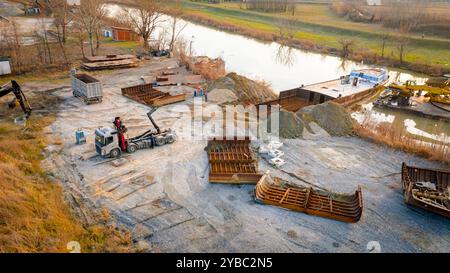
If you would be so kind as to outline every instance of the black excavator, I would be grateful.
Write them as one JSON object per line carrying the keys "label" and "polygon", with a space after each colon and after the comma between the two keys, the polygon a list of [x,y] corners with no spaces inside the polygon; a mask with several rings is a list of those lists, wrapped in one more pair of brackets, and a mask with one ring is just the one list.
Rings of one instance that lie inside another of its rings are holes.
{"label": "black excavator", "polygon": [[15,108],[17,103],[17,101],[25,114],[25,118],[27,118],[31,115],[32,109],[29,103],[20,86],[16,81],[12,80],[10,85],[5,85],[0,87],[0,98],[12,93],[16,96],[15,97],[9,104],[10,109],[11,108]]}

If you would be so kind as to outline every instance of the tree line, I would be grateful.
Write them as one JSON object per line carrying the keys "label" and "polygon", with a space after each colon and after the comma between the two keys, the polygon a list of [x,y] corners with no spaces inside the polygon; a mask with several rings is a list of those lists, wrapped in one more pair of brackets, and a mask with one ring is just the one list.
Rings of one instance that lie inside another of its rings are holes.
{"label": "tree line", "polygon": [[[180,0],[171,0],[172,17],[163,16],[167,1],[159,0],[139,0],[133,1],[133,7],[124,7],[120,14],[114,18],[108,16],[109,11],[105,0],[81,0],[79,5],[70,6],[66,0],[46,0],[43,13],[39,16],[34,18],[36,23],[31,33],[27,30],[23,30],[21,24],[14,20],[6,21],[0,21],[0,55],[11,57],[13,69],[16,73],[27,72],[38,67],[66,67],[75,61],[88,55],[95,56],[99,54],[104,39],[102,31],[105,27],[114,26],[124,26],[129,28],[142,38],[142,50],[149,51],[154,47],[173,50],[181,32],[187,26],[181,19],[182,12]],[[155,37],[157,28],[159,34]],[[153,44],[149,43],[152,38]]]}

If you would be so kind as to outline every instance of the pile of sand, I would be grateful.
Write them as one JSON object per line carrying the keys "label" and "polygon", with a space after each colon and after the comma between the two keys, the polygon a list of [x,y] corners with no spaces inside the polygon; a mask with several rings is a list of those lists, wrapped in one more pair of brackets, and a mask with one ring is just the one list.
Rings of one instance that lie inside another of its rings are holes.
{"label": "pile of sand", "polygon": [[232,103],[239,100],[238,99],[238,98],[232,90],[226,89],[217,89],[219,88],[209,91],[208,94],[208,100],[212,102],[214,102],[218,104],[223,104]]}
{"label": "pile of sand", "polygon": [[336,103],[332,102],[327,102],[322,104],[310,106],[301,109],[295,114],[299,117],[306,123],[314,122],[327,132],[332,136],[342,136],[351,135],[353,132],[353,122],[350,113],[342,106]]}
{"label": "pile of sand", "polygon": [[[282,138],[288,139],[301,138],[303,135],[303,131],[305,127],[304,121],[297,116],[292,112],[281,109],[279,113],[279,136]],[[268,132],[266,126],[272,129],[272,117],[270,114],[267,118],[267,123],[264,118],[261,121],[262,130]]]}
{"label": "pile of sand", "polygon": [[280,110],[279,116],[280,124],[279,122],[280,137],[285,138],[291,139],[294,138],[299,138],[303,136],[303,131],[305,127],[305,124],[303,120],[293,113],[288,111],[282,110]]}
{"label": "pile of sand", "polygon": [[[275,99],[276,95],[275,94],[270,87],[234,73],[231,73],[211,83],[207,90],[209,98],[211,98],[211,94],[215,95],[215,93],[223,92],[224,89],[229,90],[235,95],[233,96],[231,95],[228,97],[221,97],[221,100],[224,101],[243,104],[245,105],[249,103],[256,104],[266,101]],[[221,96],[226,96],[226,94],[221,94]],[[223,90],[219,91],[215,89]],[[226,92],[230,94],[232,93]]]}
{"label": "pile of sand", "polygon": [[310,106],[303,108],[295,113],[284,110],[281,110],[279,115],[280,125],[280,137],[290,139],[299,138],[303,136],[303,130],[305,129],[312,133],[314,133],[311,127],[310,128],[311,123],[315,123],[324,130],[331,136],[345,136],[353,134],[353,123],[350,115],[345,108],[340,105],[333,102],[328,102],[323,104]]}

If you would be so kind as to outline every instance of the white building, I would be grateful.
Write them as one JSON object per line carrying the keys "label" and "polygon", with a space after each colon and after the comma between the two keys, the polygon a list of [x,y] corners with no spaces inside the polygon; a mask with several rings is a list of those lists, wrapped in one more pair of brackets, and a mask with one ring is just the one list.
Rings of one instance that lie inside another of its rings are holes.
{"label": "white building", "polygon": [[382,0],[366,0],[368,5],[371,6],[378,6],[382,5]]}
{"label": "white building", "polygon": [[11,74],[11,70],[10,59],[7,57],[0,57],[0,76],[2,75],[6,75]]}
{"label": "white building", "polygon": [[77,6],[80,5],[81,0],[67,0],[67,4],[72,6],[77,5]]}

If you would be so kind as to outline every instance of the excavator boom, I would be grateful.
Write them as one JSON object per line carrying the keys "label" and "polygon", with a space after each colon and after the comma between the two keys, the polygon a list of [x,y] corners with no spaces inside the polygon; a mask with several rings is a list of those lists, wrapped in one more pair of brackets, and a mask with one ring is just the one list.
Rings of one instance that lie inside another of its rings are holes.
{"label": "excavator boom", "polygon": [[0,98],[9,94],[12,93],[15,95],[15,98],[19,103],[22,109],[25,114],[26,119],[27,118],[31,115],[32,109],[27,99],[20,86],[16,81],[12,80],[11,82],[11,86],[7,86],[7,85],[1,87],[0,90]]}
{"label": "excavator boom", "polygon": [[419,85],[412,81],[407,81],[405,85],[391,84],[389,87],[393,90],[397,91],[401,95],[406,97],[410,97],[414,96],[414,91],[422,91],[427,92],[427,97],[430,97],[430,101],[442,103],[446,104],[450,104],[450,91],[448,86],[438,87],[439,86]]}
{"label": "excavator boom", "polygon": [[151,109],[147,114],[148,117],[152,124],[155,128],[156,129],[158,134],[162,133],[160,128],[156,123],[153,118],[152,115],[158,108],[156,107],[151,107]]}

